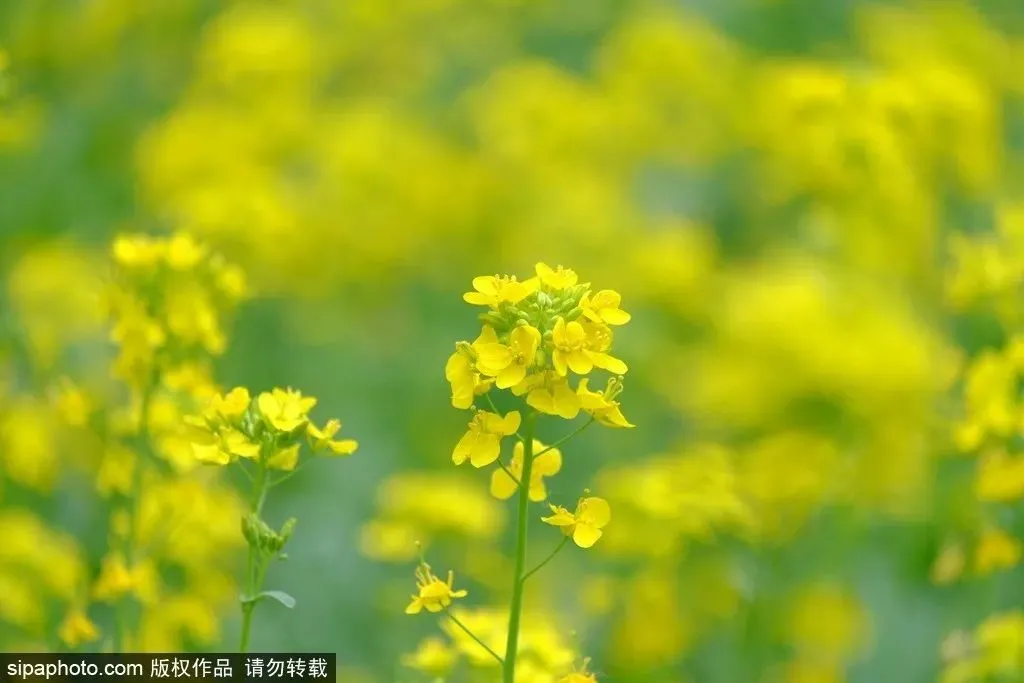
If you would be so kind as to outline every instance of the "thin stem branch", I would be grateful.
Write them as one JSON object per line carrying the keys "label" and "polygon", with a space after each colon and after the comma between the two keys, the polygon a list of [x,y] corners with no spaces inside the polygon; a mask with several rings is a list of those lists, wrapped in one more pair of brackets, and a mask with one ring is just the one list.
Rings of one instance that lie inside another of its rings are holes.
{"label": "thin stem branch", "polygon": [[515,482],[516,487],[520,487],[520,481],[515,475],[510,468],[506,465],[500,460],[497,460],[498,464],[503,471]]}
{"label": "thin stem branch", "polygon": [[445,609],[445,615],[457,626],[492,656],[500,665],[504,666],[506,661],[485,643],[457,618],[449,611]]}
{"label": "thin stem branch", "polygon": [[565,536],[552,552],[542,561],[532,569],[522,576],[521,581],[525,582],[528,578],[541,569],[555,557],[565,546],[569,540],[569,536]]}
{"label": "thin stem branch", "polygon": [[564,444],[579,434],[596,421],[596,418],[591,417],[588,421],[565,436],[548,446],[547,446],[534,455],[534,458],[538,457]]}
{"label": "thin stem branch", "polygon": [[533,447],[534,425],[537,413],[530,411],[523,421],[524,433],[524,449],[522,475],[520,480],[518,496],[517,534],[515,564],[508,630],[506,644],[506,656],[503,667],[503,683],[514,683],[520,625],[524,591],[524,584],[521,578],[524,574],[527,546],[527,536],[529,517],[529,486],[534,458]]}

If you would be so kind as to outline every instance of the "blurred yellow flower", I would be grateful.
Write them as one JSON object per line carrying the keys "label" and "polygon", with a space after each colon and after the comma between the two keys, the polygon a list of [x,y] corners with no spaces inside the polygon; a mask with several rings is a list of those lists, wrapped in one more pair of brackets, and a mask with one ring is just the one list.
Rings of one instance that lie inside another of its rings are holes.
{"label": "blurred yellow flower", "polygon": [[[548,448],[536,438],[533,442],[534,458],[531,471],[531,479],[529,489],[530,501],[539,502],[547,499],[547,491],[544,479],[557,473],[562,467],[562,453],[556,448]],[[523,442],[517,442],[513,448],[513,455],[507,471],[503,468],[495,469],[492,474],[490,489],[492,495],[502,500],[510,498],[517,492],[522,473],[525,448]]]}
{"label": "blurred yellow flower", "polygon": [[280,389],[276,388],[269,392],[261,393],[257,400],[260,411],[266,420],[276,429],[282,432],[292,432],[308,421],[308,412],[316,405],[317,399],[310,397],[303,397],[301,392],[291,389]]}

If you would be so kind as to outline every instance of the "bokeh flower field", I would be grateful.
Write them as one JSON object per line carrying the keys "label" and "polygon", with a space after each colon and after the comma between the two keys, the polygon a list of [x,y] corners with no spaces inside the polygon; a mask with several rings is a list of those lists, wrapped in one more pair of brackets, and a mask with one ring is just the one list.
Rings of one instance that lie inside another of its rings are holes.
{"label": "bokeh flower field", "polygon": [[0,651],[338,652],[339,682],[507,682],[510,651],[517,683],[1007,683],[1024,681],[1024,12],[1020,0],[146,0],[3,0],[0,4]]}

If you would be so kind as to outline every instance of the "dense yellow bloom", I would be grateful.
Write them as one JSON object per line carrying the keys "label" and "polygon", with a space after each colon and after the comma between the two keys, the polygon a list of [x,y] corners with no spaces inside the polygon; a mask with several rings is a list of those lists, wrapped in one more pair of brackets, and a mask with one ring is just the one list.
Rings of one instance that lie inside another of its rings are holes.
{"label": "dense yellow bloom", "polygon": [[467,596],[467,590],[454,590],[454,574],[450,569],[446,582],[441,580],[433,574],[430,567],[425,563],[421,563],[415,573],[417,580],[418,593],[412,596],[412,600],[405,610],[405,614],[419,614],[424,608],[430,612],[439,612],[451,605],[453,600]]}
{"label": "dense yellow bloom", "polygon": [[[556,448],[548,448],[536,438],[533,442],[534,459],[532,465],[529,489],[530,501],[539,502],[547,499],[547,491],[544,478],[556,474],[562,467],[562,453]],[[490,488],[492,495],[500,499],[509,499],[518,491],[518,483],[522,477],[525,448],[523,442],[517,442],[513,449],[513,456],[507,472],[504,468],[495,469],[492,475]]]}
{"label": "dense yellow bloom", "polygon": [[468,425],[468,430],[453,449],[452,460],[457,465],[461,465],[468,459],[474,467],[480,468],[492,463],[499,458],[502,438],[516,433],[521,423],[521,417],[519,411],[511,411],[504,416],[486,411],[478,411]]}
{"label": "dense yellow bloom", "polygon": [[315,406],[317,401],[315,398],[302,396],[301,392],[291,389],[274,389],[270,392],[261,393],[256,401],[261,413],[274,428],[283,432],[292,432],[307,422],[308,418],[308,412]]}
{"label": "dense yellow bloom", "polygon": [[603,529],[611,520],[611,509],[606,500],[596,497],[585,497],[580,500],[575,511],[571,512],[562,506],[549,505],[552,512],[551,516],[541,518],[546,523],[558,527],[580,547],[585,548],[592,547],[603,534]]}

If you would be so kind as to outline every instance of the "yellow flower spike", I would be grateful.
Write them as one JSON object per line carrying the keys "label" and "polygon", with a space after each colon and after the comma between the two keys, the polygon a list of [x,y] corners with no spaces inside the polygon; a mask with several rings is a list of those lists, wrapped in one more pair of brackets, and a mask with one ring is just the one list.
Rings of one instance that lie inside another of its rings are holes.
{"label": "yellow flower spike", "polygon": [[508,345],[497,343],[481,344],[477,349],[478,355],[477,368],[484,374],[495,378],[495,385],[500,389],[506,389],[516,386],[525,380],[529,368],[534,364],[541,341],[541,332],[530,325],[519,325],[510,333]]}
{"label": "yellow flower spike", "polygon": [[307,432],[314,450],[321,450],[326,449],[336,455],[350,455],[358,449],[358,442],[352,439],[333,440],[334,435],[341,429],[341,421],[334,419],[330,419],[323,429],[319,429],[311,422],[307,424]]}
{"label": "yellow flower spike", "polygon": [[621,309],[621,295],[614,290],[604,289],[592,295],[588,293],[584,295],[579,304],[585,317],[591,321],[611,325],[623,325],[631,321],[631,315]]}
{"label": "yellow flower spike", "polygon": [[90,620],[82,607],[74,606],[67,614],[59,627],[58,636],[64,644],[71,648],[77,648],[79,645],[95,641],[99,636],[99,631],[96,625]]}
{"label": "yellow flower spike", "polygon": [[460,466],[468,459],[474,467],[479,468],[489,465],[499,458],[501,439],[516,433],[521,423],[521,417],[518,411],[511,411],[503,417],[499,414],[485,411],[478,411],[468,425],[468,430],[454,448],[452,456],[453,463]]}
{"label": "yellow flower spike", "polygon": [[601,424],[609,427],[620,428],[631,428],[636,427],[624,417],[618,402],[609,399],[609,395],[614,395],[613,382],[609,380],[609,389],[602,393],[591,391],[588,387],[588,378],[582,378],[579,383],[577,393],[583,410],[594,417]]}
{"label": "yellow flower spike", "polygon": [[535,271],[539,280],[544,285],[555,290],[560,290],[575,286],[578,280],[578,276],[573,270],[564,268],[560,264],[554,269],[542,262],[538,262],[535,267]]}
{"label": "yellow flower spike", "polygon": [[475,305],[484,305],[496,309],[502,302],[517,303],[531,294],[536,289],[529,281],[525,282],[518,281],[515,276],[482,276],[474,278],[472,282],[475,291],[465,293],[462,298],[468,303]]}
{"label": "yellow flower spike", "polygon": [[574,419],[578,414],[581,408],[580,398],[572,389],[565,378],[554,376],[545,379],[544,385],[530,390],[527,396],[527,404],[534,409],[546,414],[558,416],[568,420]]}
{"label": "yellow flower spike", "polygon": [[591,548],[603,534],[602,529],[610,522],[611,516],[610,506],[606,500],[596,497],[584,497],[579,502],[574,513],[561,506],[549,505],[553,514],[548,517],[543,517],[542,521],[553,526],[561,527],[565,534],[572,537],[574,542],[581,548]]}
{"label": "yellow flower spike", "polygon": [[261,393],[258,398],[258,404],[260,411],[269,424],[281,432],[291,432],[306,423],[308,419],[308,412],[316,405],[316,399],[311,397],[303,397],[301,392],[291,389],[284,390],[276,388],[269,392]]}
{"label": "yellow flower spike", "polygon": [[294,444],[294,445],[276,450],[266,461],[267,468],[287,471],[291,471],[295,469],[299,459],[300,444]]}
{"label": "yellow flower spike", "polygon": [[462,598],[468,594],[466,590],[454,590],[454,573],[450,570],[446,582],[442,581],[432,573],[430,566],[422,561],[415,571],[417,582],[418,594],[411,596],[411,601],[405,610],[405,614],[418,614],[424,609],[433,613],[439,612],[451,605],[454,599]]}
{"label": "yellow flower spike", "polygon": [[593,361],[586,351],[585,347],[587,336],[584,327],[577,321],[566,322],[563,317],[558,317],[552,330],[552,339],[554,350],[552,356],[552,363],[559,375],[566,376],[569,369],[578,374],[583,375],[589,373],[594,367]]}
{"label": "yellow flower spike", "polygon": [[[548,449],[543,443],[535,439],[533,451],[536,455],[532,465],[529,494],[530,501],[540,502],[548,498],[544,478],[559,473],[562,463],[562,453],[556,448]],[[490,492],[497,498],[504,500],[511,498],[518,490],[517,480],[521,480],[523,467],[524,447],[523,442],[517,442],[514,447],[512,459],[509,468],[511,475],[503,468],[496,469],[492,474]]]}

